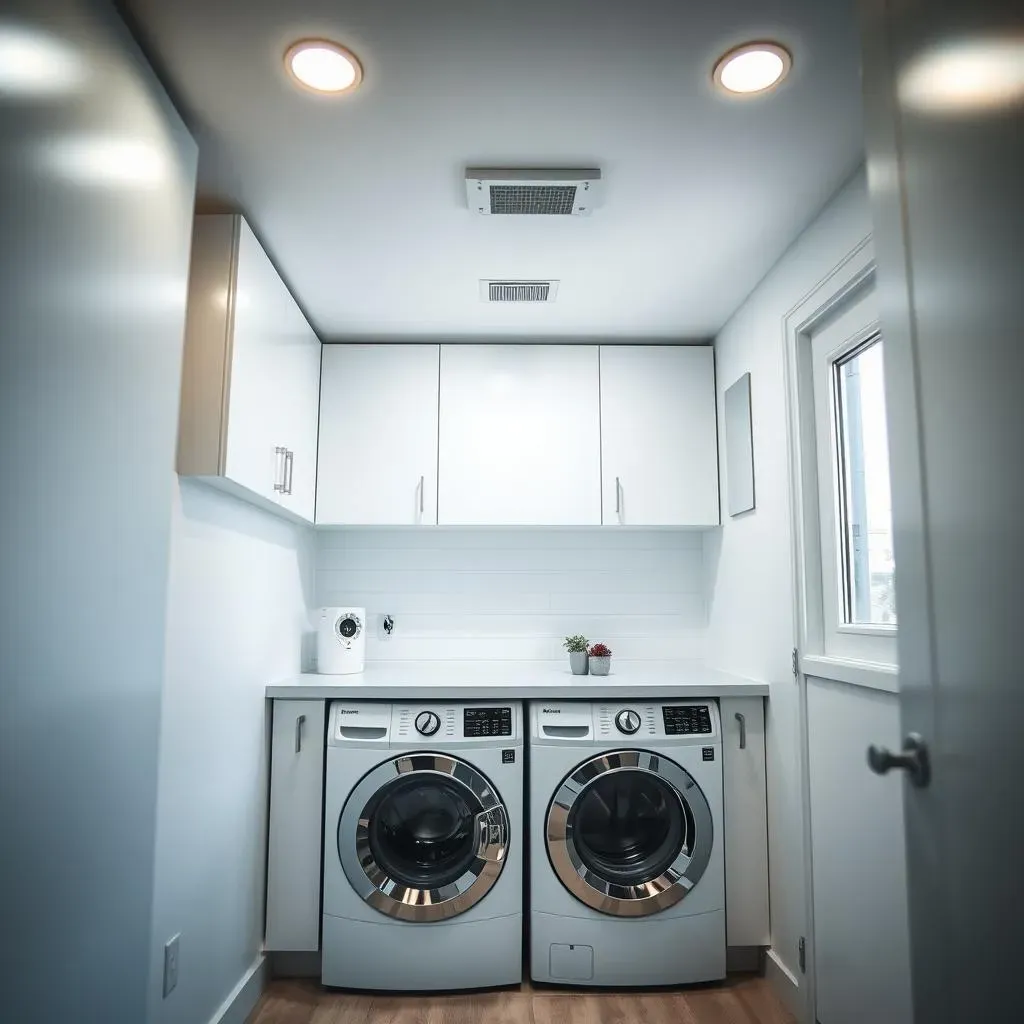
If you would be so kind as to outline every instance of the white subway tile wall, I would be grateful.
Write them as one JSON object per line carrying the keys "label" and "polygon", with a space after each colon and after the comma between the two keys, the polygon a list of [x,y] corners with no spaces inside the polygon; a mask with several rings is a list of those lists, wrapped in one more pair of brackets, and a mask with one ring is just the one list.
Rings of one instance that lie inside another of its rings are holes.
{"label": "white subway tile wall", "polygon": [[[701,532],[537,529],[459,529],[419,530],[395,529],[352,529],[317,532],[316,591],[318,606],[350,605],[367,608],[367,661],[448,660],[548,660],[563,657],[562,638],[578,632],[609,645],[617,658],[636,660],[703,658],[707,615]],[[379,639],[379,621],[385,612],[395,617],[396,626],[390,640]]]}

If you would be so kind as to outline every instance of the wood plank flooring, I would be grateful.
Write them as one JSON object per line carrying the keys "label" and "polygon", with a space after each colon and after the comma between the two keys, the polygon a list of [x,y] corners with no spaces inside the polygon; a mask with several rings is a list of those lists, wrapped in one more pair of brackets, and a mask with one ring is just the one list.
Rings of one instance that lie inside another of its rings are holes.
{"label": "wood plank flooring", "polygon": [[641,992],[625,990],[573,991],[522,986],[518,989],[493,990],[481,993],[433,995],[377,994],[354,994],[325,989],[313,980],[274,980],[249,1019],[247,1024],[796,1024],[780,1003],[765,979],[752,976],[735,976],[720,984]]}

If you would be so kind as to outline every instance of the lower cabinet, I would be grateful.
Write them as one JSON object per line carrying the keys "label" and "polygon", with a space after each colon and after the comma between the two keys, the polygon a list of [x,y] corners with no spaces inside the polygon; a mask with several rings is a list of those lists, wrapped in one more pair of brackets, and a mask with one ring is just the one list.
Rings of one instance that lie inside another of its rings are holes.
{"label": "lower cabinet", "polygon": [[325,747],[325,702],[321,700],[274,700],[272,714],[272,729],[265,949],[269,951],[317,951],[319,947],[321,893],[322,818]]}
{"label": "lower cabinet", "polygon": [[765,731],[764,699],[760,697],[720,698],[722,726],[724,802],[724,845],[726,881],[727,943],[730,947],[764,947],[770,944]]}

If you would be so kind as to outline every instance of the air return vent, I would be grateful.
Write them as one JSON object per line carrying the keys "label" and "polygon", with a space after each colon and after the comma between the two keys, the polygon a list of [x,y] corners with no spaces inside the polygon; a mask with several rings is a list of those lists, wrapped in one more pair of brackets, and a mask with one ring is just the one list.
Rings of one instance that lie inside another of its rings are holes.
{"label": "air return vent", "polygon": [[471,168],[466,171],[467,200],[470,210],[486,215],[586,216],[599,203],[601,176],[598,169],[562,170],[522,169],[491,169]]}
{"label": "air return vent", "polygon": [[558,281],[489,280],[481,280],[480,285],[480,293],[482,301],[494,303],[544,303],[554,301],[557,294]]}

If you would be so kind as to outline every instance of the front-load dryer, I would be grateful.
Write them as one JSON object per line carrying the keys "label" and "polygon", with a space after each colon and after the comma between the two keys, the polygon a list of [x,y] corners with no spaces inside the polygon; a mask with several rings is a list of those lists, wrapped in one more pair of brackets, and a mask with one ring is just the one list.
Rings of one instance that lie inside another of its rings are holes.
{"label": "front-load dryer", "polygon": [[627,700],[620,703],[538,702],[532,706],[530,736],[530,959],[533,980],[570,985],[647,986],[705,982],[726,976],[725,898],[722,829],[723,794],[720,719],[714,700],[663,703]]}
{"label": "front-load dryer", "polygon": [[326,770],[322,982],[328,986],[385,990],[448,990],[520,984],[522,977],[523,845],[523,730],[521,705],[513,702],[456,704],[396,704],[336,701],[330,707]]}

